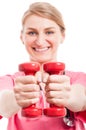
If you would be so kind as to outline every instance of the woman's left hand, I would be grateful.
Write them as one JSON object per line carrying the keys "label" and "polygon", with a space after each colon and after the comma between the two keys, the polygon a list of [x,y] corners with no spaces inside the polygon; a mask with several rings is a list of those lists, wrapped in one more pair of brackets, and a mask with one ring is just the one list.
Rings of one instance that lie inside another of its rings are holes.
{"label": "woman's left hand", "polygon": [[86,104],[85,106],[86,102],[85,87],[79,84],[70,85],[70,78],[68,76],[64,75],[51,75],[49,76],[44,76],[44,78],[46,77],[48,78],[44,81],[48,81],[45,83],[47,84],[45,88],[46,94],[45,93],[46,99],[46,101],[51,104],[55,104],[57,106],[61,107],[65,107],[74,112],[82,111],[86,109]]}

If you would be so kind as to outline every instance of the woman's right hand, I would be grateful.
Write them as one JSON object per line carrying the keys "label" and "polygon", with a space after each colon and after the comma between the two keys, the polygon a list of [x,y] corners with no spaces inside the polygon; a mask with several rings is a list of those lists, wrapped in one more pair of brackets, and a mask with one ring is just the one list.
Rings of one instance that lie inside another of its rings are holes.
{"label": "woman's right hand", "polygon": [[29,106],[38,102],[39,101],[40,93],[40,89],[39,85],[37,85],[36,77],[31,75],[27,75],[29,76],[21,76],[16,78],[15,80],[14,93],[17,103],[19,106],[24,108],[25,107]]}

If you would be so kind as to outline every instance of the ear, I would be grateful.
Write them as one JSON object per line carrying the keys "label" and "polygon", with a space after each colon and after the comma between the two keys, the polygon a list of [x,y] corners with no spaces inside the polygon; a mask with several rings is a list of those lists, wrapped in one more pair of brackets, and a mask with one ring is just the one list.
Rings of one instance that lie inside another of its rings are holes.
{"label": "ear", "polygon": [[62,32],[62,36],[61,43],[63,43],[65,39],[65,32]]}
{"label": "ear", "polygon": [[21,30],[20,34],[20,38],[22,42],[23,43],[24,43],[23,40],[23,30]]}

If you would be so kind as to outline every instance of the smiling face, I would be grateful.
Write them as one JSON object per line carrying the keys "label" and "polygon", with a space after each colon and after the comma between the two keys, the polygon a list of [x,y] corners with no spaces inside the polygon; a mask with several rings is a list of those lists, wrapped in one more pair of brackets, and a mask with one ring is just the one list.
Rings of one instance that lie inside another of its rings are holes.
{"label": "smiling face", "polygon": [[60,27],[53,21],[49,19],[45,18],[35,15],[30,15],[32,16],[29,16],[26,20],[24,24],[23,29],[21,32],[21,39],[25,46],[27,51],[30,56],[30,60],[36,62],[42,63],[52,61],[56,61],[56,59],[58,48],[60,44],[61,43],[62,43],[64,39],[64,35],[61,31]]}

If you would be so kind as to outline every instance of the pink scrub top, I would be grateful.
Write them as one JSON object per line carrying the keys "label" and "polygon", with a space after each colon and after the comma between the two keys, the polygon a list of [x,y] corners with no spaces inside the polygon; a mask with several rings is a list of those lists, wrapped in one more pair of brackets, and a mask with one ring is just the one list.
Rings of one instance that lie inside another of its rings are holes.
{"label": "pink scrub top", "polygon": [[[73,113],[74,115],[74,119],[75,125],[72,127],[66,125],[63,120],[63,116],[62,118],[54,117],[47,117],[43,115],[43,116],[36,118],[33,119],[24,117],[21,114],[21,109],[20,111],[8,119],[8,123],[7,130],[85,130],[84,124],[86,121],[86,111],[83,112]],[[21,76],[25,74],[21,72],[18,72],[13,75],[8,75],[0,77],[0,90],[5,89],[13,89],[14,84],[14,80],[17,76]],[[78,83],[79,85],[79,83],[85,86],[86,86],[86,74],[82,72],[74,72],[66,71],[66,75],[70,77],[71,81],[70,80],[71,84],[73,84]],[[40,98],[40,105],[43,109],[44,106],[43,95],[43,92]]]}

